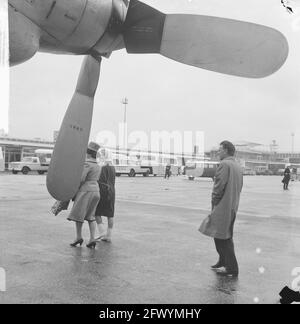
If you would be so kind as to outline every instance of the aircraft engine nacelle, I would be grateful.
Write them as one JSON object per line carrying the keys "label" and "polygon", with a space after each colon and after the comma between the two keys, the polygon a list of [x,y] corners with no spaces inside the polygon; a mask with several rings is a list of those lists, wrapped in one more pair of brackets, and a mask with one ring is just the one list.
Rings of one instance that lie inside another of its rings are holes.
{"label": "aircraft engine nacelle", "polygon": [[[125,0],[21,0],[8,0],[10,7],[28,19],[40,29],[40,35],[39,50],[52,53],[63,54],[80,54],[108,55],[114,50],[124,47],[123,37],[119,35],[126,17],[129,1]],[[31,27],[24,26],[23,29],[17,26],[18,29],[30,31]],[[27,37],[24,41],[30,47],[32,42]]]}
{"label": "aircraft engine nacelle", "polygon": [[23,62],[30,59],[39,49],[40,30],[37,26],[28,19],[16,11],[9,7],[9,38],[10,60],[10,65],[15,65]]}

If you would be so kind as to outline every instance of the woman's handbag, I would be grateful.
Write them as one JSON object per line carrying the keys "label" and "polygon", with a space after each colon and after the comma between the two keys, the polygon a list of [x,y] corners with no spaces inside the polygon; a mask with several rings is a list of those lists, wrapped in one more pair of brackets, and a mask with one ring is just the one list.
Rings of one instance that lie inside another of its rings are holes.
{"label": "woman's handbag", "polygon": [[67,210],[69,205],[70,201],[56,201],[52,207],[51,208],[51,212],[56,216],[63,210]]}

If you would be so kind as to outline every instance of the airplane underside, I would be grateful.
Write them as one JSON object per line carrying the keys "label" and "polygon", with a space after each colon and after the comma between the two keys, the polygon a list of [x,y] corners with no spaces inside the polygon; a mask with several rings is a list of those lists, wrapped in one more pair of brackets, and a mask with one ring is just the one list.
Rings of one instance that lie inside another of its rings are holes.
{"label": "airplane underside", "polygon": [[120,27],[124,22],[126,17],[127,9],[126,5],[123,0],[89,0],[61,0],[57,1],[43,0],[27,1],[13,0],[9,0],[9,26],[10,48],[10,64],[15,65],[23,62],[29,59],[38,51],[59,54],[75,54],[82,55],[91,54],[97,56],[109,56],[111,52],[124,47],[123,37],[120,34]]}

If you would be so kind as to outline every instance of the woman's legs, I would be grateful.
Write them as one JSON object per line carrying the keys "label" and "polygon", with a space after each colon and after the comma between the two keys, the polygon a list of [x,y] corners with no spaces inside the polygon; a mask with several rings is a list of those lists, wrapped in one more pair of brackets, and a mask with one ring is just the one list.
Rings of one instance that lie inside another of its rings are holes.
{"label": "woman's legs", "polygon": [[111,242],[112,232],[113,227],[114,223],[113,217],[107,217],[108,224],[107,231],[106,235],[102,238],[102,240],[107,242]]}
{"label": "woman's legs", "polygon": [[90,241],[88,242],[92,242],[95,241],[95,232],[96,228],[95,221],[91,221],[87,222],[89,223],[90,237]]}
{"label": "woman's legs", "polygon": [[70,244],[72,247],[76,247],[78,244],[82,245],[83,241],[82,236],[82,227],[83,223],[79,222],[76,222],[76,238],[74,242]]}
{"label": "woman's legs", "polygon": [[81,222],[76,222],[76,240],[78,240],[82,239],[82,229],[83,223]]}
{"label": "woman's legs", "polygon": [[103,225],[102,218],[101,216],[95,216],[98,229],[99,235],[100,236],[96,239],[100,239],[100,238],[105,235],[105,230]]}
{"label": "woman's legs", "polygon": [[107,232],[109,236],[111,236],[112,228],[113,230],[114,221],[113,217],[109,217],[107,218],[108,220],[108,227],[107,231],[108,230]]}

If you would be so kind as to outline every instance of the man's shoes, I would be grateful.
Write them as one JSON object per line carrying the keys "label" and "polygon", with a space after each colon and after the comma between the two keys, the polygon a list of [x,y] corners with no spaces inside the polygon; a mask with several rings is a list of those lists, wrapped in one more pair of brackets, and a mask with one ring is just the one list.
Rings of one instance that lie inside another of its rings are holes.
{"label": "man's shoes", "polygon": [[219,269],[226,266],[223,264],[222,264],[219,260],[216,264],[211,266],[211,269]]}
{"label": "man's shoes", "polygon": [[217,274],[223,276],[230,278],[237,278],[238,276],[238,272],[227,271],[226,269],[219,269],[218,271],[217,269]]}

